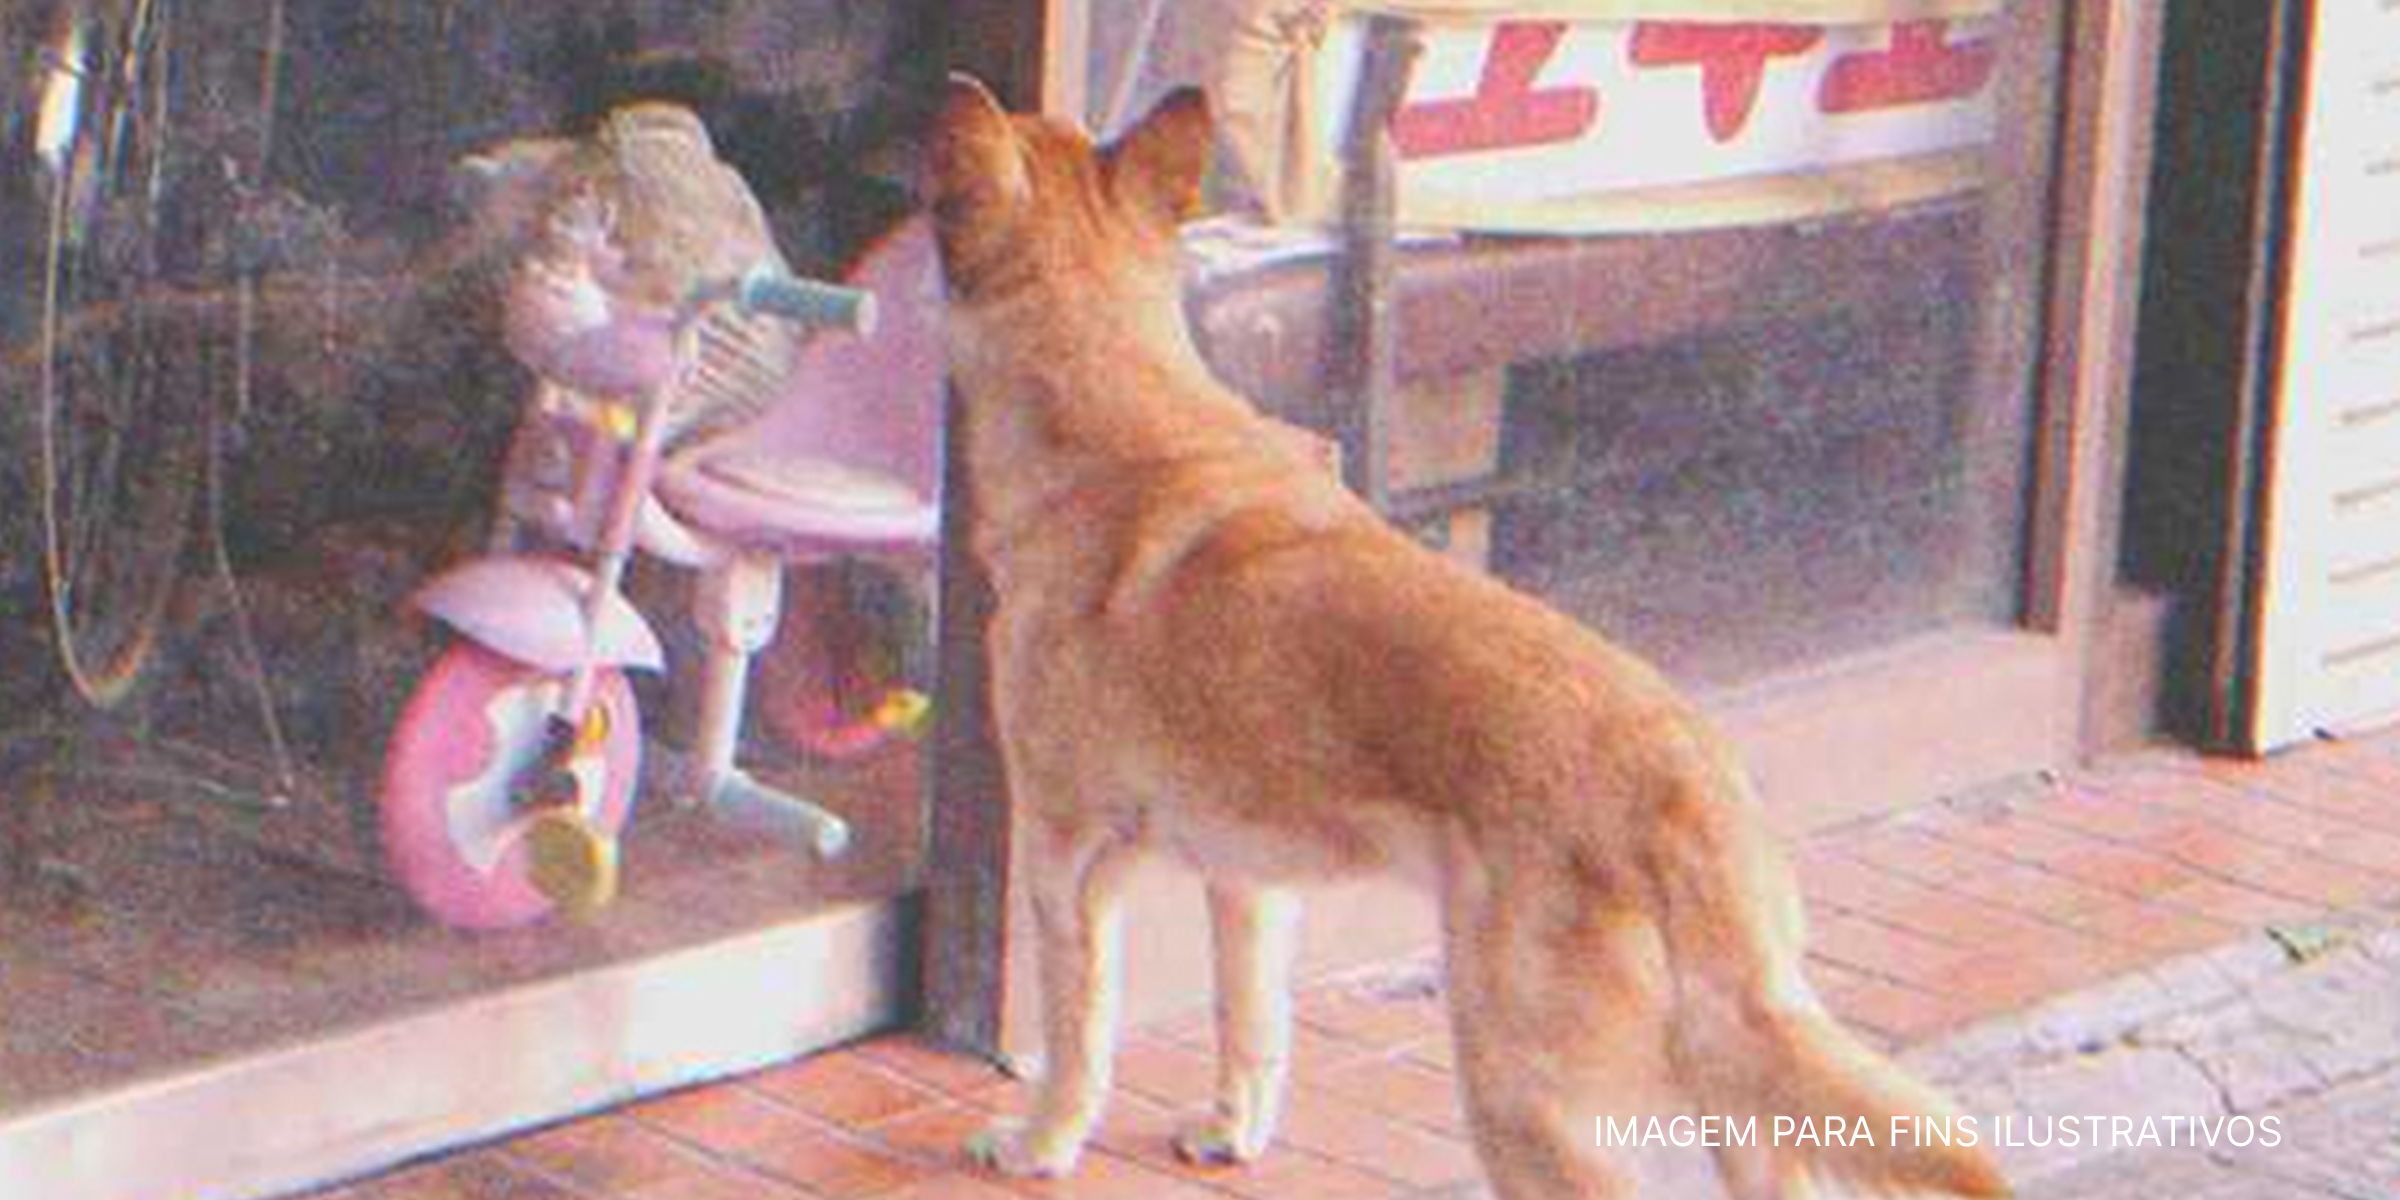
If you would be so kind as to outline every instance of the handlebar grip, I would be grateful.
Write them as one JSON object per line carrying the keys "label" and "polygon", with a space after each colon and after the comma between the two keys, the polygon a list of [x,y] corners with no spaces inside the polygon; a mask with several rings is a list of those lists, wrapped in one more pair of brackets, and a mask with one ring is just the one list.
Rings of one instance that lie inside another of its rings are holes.
{"label": "handlebar grip", "polygon": [[736,287],[735,300],[745,313],[770,315],[808,326],[846,329],[864,336],[873,334],[878,315],[875,295],[868,291],[799,278],[771,266],[761,266],[744,273]]}

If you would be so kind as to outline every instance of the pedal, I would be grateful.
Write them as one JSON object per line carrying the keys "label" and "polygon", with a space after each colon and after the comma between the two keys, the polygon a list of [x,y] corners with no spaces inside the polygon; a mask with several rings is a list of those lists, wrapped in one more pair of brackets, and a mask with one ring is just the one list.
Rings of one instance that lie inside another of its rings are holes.
{"label": "pedal", "polygon": [[619,885],[621,856],[617,840],[598,830],[582,813],[571,808],[548,808],[532,816],[523,835],[529,883],[568,916],[580,919],[593,915],[614,901]]}
{"label": "pedal", "polygon": [[894,691],[881,702],[873,712],[871,719],[877,726],[911,738],[919,736],[929,722],[933,703],[931,697],[923,691],[912,688],[903,688]]}

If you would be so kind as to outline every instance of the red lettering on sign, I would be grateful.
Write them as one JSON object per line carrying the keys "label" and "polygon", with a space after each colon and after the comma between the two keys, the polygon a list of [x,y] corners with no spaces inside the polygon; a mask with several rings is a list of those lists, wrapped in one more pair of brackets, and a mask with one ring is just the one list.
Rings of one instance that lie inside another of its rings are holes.
{"label": "red lettering on sign", "polygon": [[1554,54],[1568,29],[1564,22],[1504,22],[1497,25],[1475,92],[1471,98],[1419,102],[1404,106],[1393,118],[1392,129],[1397,150],[1403,159],[1420,159],[1571,141],[1585,134],[1599,117],[1600,97],[1595,87],[1534,88],[1533,80]]}
{"label": "red lettering on sign", "polygon": [[1707,127],[1716,142],[1728,142],[1740,134],[1755,107],[1768,64],[1773,58],[1801,55],[1818,46],[1823,36],[1820,30],[1801,26],[1749,23],[1722,24],[1652,21],[1637,25],[1629,48],[1634,65],[1649,68],[1697,66],[1700,70]]}
{"label": "red lettering on sign", "polygon": [[1828,114],[1845,114],[1954,100],[1975,94],[1987,84],[1996,65],[1997,47],[1991,37],[1952,44],[1946,40],[1948,21],[1914,21],[1894,25],[1888,50],[1843,55],[1830,67],[1821,87],[1819,105]]}

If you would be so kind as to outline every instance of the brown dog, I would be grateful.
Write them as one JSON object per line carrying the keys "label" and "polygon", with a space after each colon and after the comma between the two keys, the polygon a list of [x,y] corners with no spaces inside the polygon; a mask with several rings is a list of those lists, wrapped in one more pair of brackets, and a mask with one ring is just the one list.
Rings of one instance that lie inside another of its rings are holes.
{"label": "brown dog", "polygon": [[[1940,1120],[1944,1105],[1835,1025],[1802,979],[1802,918],[1794,884],[1730,751],[1653,670],[1527,597],[1417,546],[1344,491],[1304,439],[1212,380],[1184,324],[1175,230],[1195,209],[1212,129],[1197,92],[1172,97],[1120,143],[1103,150],[1060,123],[1007,116],[978,84],[955,81],[935,138],[936,216],[951,292],[951,340],[978,516],[974,539],[999,595],[989,638],[1000,740],[1023,821],[1038,935],[1048,1070],[1029,1120],[987,1133],[976,1153],[1010,1174],[1070,1171],[1105,1102],[1117,1006],[1118,883],[1135,855],[1159,850],[1196,867],[1208,881],[1218,962],[1220,1087],[1215,1116],[1178,1143],[1198,1160],[1249,1160],[1272,1136],[1288,1061],[1288,980],[1298,912],[1288,885],[1369,871],[1405,872],[1440,897],[1457,1061],[1479,1156],[1504,1200],[1632,1196],[1637,1155],[1603,1147],[1598,1118],[1755,1120],[1754,1144],[1714,1152],[1725,1189],[1744,1200],[1808,1195],[1817,1177],[1877,1190],[1988,1197],[2007,1189],[1981,1152],[1890,1137],[1894,1117]],[[1874,1145],[1775,1144],[1773,1118],[1869,1127]]]}

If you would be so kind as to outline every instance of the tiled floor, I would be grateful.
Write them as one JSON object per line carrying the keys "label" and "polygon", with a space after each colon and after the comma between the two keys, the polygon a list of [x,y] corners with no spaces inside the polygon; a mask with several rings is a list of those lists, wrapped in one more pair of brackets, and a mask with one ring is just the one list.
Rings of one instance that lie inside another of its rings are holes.
{"label": "tiled floor", "polygon": [[[1110,1121],[1076,1177],[1055,1183],[1005,1182],[976,1173],[958,1155],[962,1138],[1019,1101],[1019,1088],[986,1069],[895,1036],[721,1085],[667,1097],[320,1194],[312,1200],[937,1200],[1225,1200],[1341,1200],[1403,1196],[1474,1174],[1448,1080],[1449,1055],[1434,968],[1422,962],[1314,986],[1301,1000],[1297,1084],[1282,1144],[1250,1170],[1197,1170],[1174,1161],[1167,1140],[1178,1113],[1204,1105],[1212,1077],[1205,1020],[1194,1016],[1137,1032],[1126,1041]],[[2340,911],[2400,902],[2400,733],[2317,747],[2264,764],[2210,761],[2164,752],[1824,835],[1797,848],[1814,918],[1816,976],[1833,1007],[1886,1044],[1899,1045],[2267,927],[2299,931]]]}

